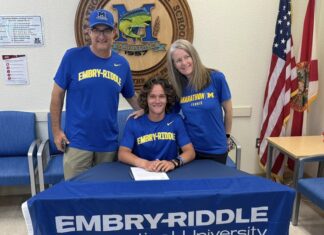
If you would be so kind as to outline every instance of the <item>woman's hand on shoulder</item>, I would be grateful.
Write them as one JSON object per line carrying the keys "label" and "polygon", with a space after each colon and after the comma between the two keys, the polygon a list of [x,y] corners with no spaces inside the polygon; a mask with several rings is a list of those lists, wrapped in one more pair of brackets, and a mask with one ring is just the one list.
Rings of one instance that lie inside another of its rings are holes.
{"label": "woman's hand on shoulder", "polygon": [[144,109],[140,109],[140,110],[135,111],[129,115],[127,119],[131,118],[132,116],[135,120],[136,119],[144,115]]}

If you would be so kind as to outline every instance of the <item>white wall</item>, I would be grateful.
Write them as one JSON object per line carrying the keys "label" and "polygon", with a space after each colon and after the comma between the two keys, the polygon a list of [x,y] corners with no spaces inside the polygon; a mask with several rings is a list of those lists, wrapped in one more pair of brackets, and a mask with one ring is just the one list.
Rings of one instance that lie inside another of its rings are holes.
{"label": "white wall", "polygon": [[[216,68],[224,72],[231,88],[236,115],[233,124],[233,133],[242,144],[242,169],[251,173],[260,173],[257,153],[255,147],[255,140],[259,133],[263,96],[270,64],[272,43],[274,35],[275,25],[279,4],[279,0],[268,1],[260,0],[188,0],[194,20],[194,44],[199,52],[206,66]],[[39,113],[38,117],[39,121],[38,132],[42,138],[46,138],[46,120],[44,113],[48,111],[53,77],[63,54],[66,49],[76,46],[74,35],[74,18],[79,1],[54,0],[27,0],[23,1],[15,0],[8,1],[0,0],[1,9],[0,15],[14,15],[18,14],[31,15],[40,15],[43,20],[45,40],[45,46],[37,48],[0,48],[0,56],[4,54],[27,54],[30,85],[26,86],[12,86],[4,85],[2,76],[0,82],[0,110],[19,110],[34,111]],[[324,104],[323,97],[324,81],[320,86],[319,97],[312,107],[309,117],[309,134],[319,134],[324,128]],[[307,0],[293,1],[293,18],[294,22],[293,33],[295,45],[299,45],[302,24]],[[324,46],[319,43],[319,64],[324,56]],[[322,0],[316,0],[323,13],[324,5]],[[120,108],[129,107],[125,101],[121,100]],[[323,29],[319,33],[319,42],[323,41]],[[324,68],[320,68],[320,77],[324,76]],[[323,16],[318,16],[318,22],[323,21]],[[318,29],[324,26],[318,24]],[[238,115],[243,112],[243,116]]]}
{"label": "white wall", "polygon": [[24,48],[0,48],[0,54],[26,54],[27,56],[30,85],[26,86],[11,86],[0,83],[0,109],[28,110],[37,111],[48,110],[50,98],[50,91],[52,87],[52,79],[54,75],[64,51],[68,48],[76,45],[74,38],[74,17],[78,3],[78,1],[70,1],[58,0],[54,1],[44,0],[36,0],[18,1],[20,0],[7,1],[1,0],[1,6],[0,15],[17,15],[21,14],[28,15],[39,15],[43,18],[44,38],[45,46],[33,48],[28,47]]}

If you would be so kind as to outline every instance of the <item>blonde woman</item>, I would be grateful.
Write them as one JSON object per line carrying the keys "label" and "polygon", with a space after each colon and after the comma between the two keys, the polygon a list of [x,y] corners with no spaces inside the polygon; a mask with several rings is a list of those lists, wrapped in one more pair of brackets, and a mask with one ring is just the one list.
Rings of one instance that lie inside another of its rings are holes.
{"label": "blonde woman", "polygon": [[225,164],[227,158],[228,148],[230,141],[229,139],[232,125],[232,106],[230,90],[225,78],[224,74],[218,71],[206,68],[202,63],[197,52],[191,43],[186,40],[181,39],[174,42],[169,49],[167,56],[169,77],[173,85],[179,100],[179,106],[184,116],[185,125],[196,152],[196,159],[211,159]]}

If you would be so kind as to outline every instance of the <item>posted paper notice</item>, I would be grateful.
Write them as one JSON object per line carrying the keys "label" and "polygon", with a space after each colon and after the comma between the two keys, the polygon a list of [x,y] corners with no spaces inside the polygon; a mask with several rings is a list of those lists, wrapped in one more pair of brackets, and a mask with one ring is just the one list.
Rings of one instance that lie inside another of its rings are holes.
{"label": "posted paper notice", "polygon": [[29,84],[28,74],[27,69],[27,62],[26,55],[2,55],[3,65],[3,72],[5,80],[5,84],[10,85],[14,85],[21,84],[25,85]]}
{"label": "posted paper notice", "polygon": [[41,46],[44,44],[43,41],[42,22],[40,16],[0,16],[0,47],[5,47],[30,46],[34,47],[37,46]]}

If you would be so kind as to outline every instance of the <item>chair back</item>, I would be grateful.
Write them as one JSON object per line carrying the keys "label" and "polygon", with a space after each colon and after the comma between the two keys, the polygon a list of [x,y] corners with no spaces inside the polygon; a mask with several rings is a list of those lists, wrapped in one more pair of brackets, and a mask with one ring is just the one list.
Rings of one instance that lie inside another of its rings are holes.
{"label": "chair back", "polygon": [[125,127],[127,121],[127,117],[134,111],[131,109],[127,109],[125,110],[119,110],[117,116],[119,131],[118,140],[119,144],[121,140],[122,139]]}
{"label": "chair back", "polygon": [[[132,109],[127,109],[125,110],[119,110],[117,115],[117,119],[118,123],[119,131],[118,141],[120,142],[121,138],[122,138],[127,118],[133,111]],[[51,117],[49,112],[48,115],[48,133],[49,139],[50,153],[51,155],[62,154],[62,152],[58,150],[57,150],[54,140],[51,124]],[[61,117],[61,129],[64,130],[65,130],[65,111],[63,111]]]}
{"label": "chair back", "polygon": [[36,138],[36,134],[35,113],[30,112],[12,111],[0,111],[0,156],[7,156],[5,157],[13,156],[17,156],[19,155],[27,157],[27,153],[29,148],[31,144]]}
{"label": "chair back", "polygon": [[[51,117],[50,113],[47,114],[48,124],[48,129],[49,145],[50,155],[54,155],[61,154],[63,153],[57,149],[55,144],[54,141],[53,131],[52,130]],[[65,111],[63,111],[61,115],[61,129],[64,130],[65,130]]]}

